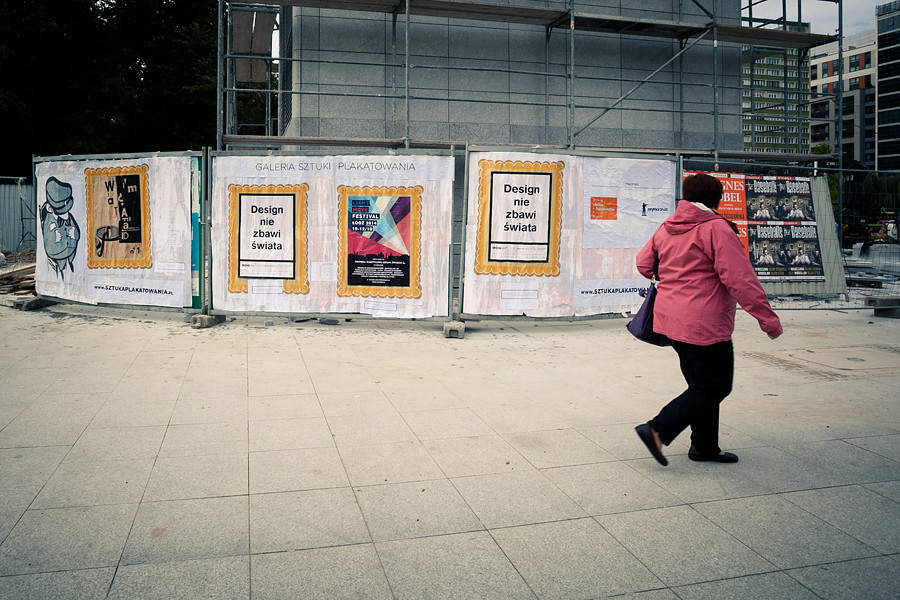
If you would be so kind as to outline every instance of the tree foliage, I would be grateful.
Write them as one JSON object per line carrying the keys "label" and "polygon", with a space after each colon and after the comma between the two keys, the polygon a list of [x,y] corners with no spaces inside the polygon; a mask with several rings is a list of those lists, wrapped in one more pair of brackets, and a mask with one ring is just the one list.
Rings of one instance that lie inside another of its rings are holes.
{"label": "tree foliage", "polygon": [[31,155],[51,155],[188,150],[215,144],[217,4],[211,1],[181,0],[20,0],[0,3],[0,112],[5,131],[0,153],[0,174],[20,176],[30,172]]}

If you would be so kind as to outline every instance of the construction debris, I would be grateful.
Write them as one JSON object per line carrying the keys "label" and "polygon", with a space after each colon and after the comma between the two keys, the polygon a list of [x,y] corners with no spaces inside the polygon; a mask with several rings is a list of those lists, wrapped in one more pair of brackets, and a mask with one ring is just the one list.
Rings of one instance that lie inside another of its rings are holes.
{"label": "construction debris", "polygon": [[34,249],[27,249],[18,253],[4,253],[7,260],[7,266],[0,273],[0,293],[19,295],[33,294],[35,289],[34,275],[35,271],[35,261],[36,257]]}

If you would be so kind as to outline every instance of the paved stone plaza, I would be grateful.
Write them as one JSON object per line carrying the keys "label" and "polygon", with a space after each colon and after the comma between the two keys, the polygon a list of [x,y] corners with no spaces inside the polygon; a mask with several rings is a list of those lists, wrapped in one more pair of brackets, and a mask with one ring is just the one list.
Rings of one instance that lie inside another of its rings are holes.
{"label": "paved stone plaza", "polygon": [[584,599],[624,596],[646,600],[895,598],[900,587],[900,320],[873,317],[872,311],[783,311],[785,335],[770,342],[748,315],[738,314],[735,390],[723,405],[721,446],[742,458],[735,466],[688,461],[687,433],[665,450],[671,465],[664,469],[651,458],[632,430],[684,389],[674,352],[633,341],[620,318],[578,322],[468,321],[464,339],[445,339],[440,322],[339,321],[337,325],[267,316],[241,317],[208,329],[192,329],[181,313],[59,305],[29,313],[0,306],[0,597],[4,599],[443,599]]}

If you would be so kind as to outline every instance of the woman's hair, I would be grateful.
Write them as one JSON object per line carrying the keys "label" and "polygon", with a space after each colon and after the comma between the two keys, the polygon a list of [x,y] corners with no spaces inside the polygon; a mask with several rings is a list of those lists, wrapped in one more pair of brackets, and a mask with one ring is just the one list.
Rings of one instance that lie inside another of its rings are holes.
{"label": "woman's hair", "polygon": [[698,202],[712,209],[717,209],[723,193],[723,185],[718,179],[706,174],[700,173],[687,177],[682,184],[682,194],[684,199],[693,202]]}

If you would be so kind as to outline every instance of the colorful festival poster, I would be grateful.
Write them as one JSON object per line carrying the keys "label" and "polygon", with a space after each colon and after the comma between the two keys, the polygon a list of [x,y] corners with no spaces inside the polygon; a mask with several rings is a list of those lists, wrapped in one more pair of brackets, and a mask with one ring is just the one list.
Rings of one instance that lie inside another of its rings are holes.
{"label": "colorful festival poster", "polygon": [[369,297],[418,298],[422,296],[421,273],[421,257],[422,187],[369,187],[339,186],[339,242],[337,295],[342,297],[359,296]]}
{"label": "colorful festival poster", "polygon": [[88,245],[88,268],[152,268],[148,164],[138,166],[86,169],[88,232],[91,241]]}
{"label": "colorful festival poster", "polygon": [[249,279],[275,279],[284,281],[281,287],[284,293],[306,294],[309,290],[307,251],[307,184],[297,185],[228,185],[230,242],[228,290],[233,293],[247,293]]}
{"label": "colorful festival poster", "polygon": [[558,276],[560,272],[559,254],[562,225],[563,162],[555,162],[484,160],[479,161],[478,216],[476,253],[474,269],[476,274],[500,275]]}

